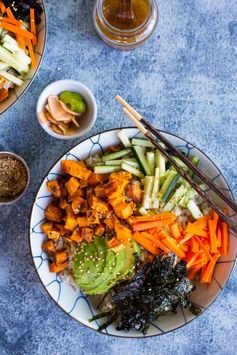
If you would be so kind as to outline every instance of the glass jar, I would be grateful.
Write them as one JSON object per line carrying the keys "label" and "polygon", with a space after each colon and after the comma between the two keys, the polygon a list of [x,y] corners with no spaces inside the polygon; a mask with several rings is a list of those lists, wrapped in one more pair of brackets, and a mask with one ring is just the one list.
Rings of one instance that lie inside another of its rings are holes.
{"label": "glass jar", "polygon": [[153,33],[157,25],[159,13],[157,4],[155,0],[143,0],[146,5],[148,6],[147,11],[147,16],[142,23],[141,23],[136,27],[132,28],[128,25],[126,29],[126,23],[119,27],[120,26],[112,25],[108,20],[108,16],[106,19],[104,4],[109,2],[109,0],[98,0],[94,10],[94,23],[96,30],[101,38],[108,44],[116,48],[123,50],[129,50],[134,49],[143,44]]}

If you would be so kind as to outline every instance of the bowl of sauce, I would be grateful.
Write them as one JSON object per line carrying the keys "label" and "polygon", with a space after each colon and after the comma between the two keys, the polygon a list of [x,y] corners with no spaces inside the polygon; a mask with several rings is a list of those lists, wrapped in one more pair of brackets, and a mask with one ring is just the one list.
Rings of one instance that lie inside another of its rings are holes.
{"label": "bowl of sauce", "polygon": [[129,50],[134,49],[145,43],[153,33],[158,23],[158,7],[155,0],[98,0],[94,10],[94,22],[95,28],[100,37],[108,44],[116,48],[124,50]]}

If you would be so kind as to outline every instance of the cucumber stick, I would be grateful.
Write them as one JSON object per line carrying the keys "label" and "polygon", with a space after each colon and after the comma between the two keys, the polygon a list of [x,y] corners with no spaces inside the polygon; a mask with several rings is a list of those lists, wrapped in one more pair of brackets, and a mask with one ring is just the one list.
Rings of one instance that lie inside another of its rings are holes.
{"label": "cucumber stick", "polygon": [[149,153],[148,151],[146,155],[147,159],[147,162],[150,168],[152,176],[153,174],[154,176],[155,162],[155,156],[154,152],[149,151]]}
{"label": "cucumber stick", "polygon": [[129,172],[134,175],[140,178],[143,178],[144,176],[142,172],[138,169],[135,168],[135,167],[125,163],[122,163],[121,166],[122,169],[128,172]]}
{"label": "cucumber stick", "polygon": [[171,170],[168,175],[160,191],[160,194],[162,201],[166,202],[168,201],[170,196],[174,190],[176,186],[177,181],[179,180],[180,176],[176,171]]}
{"label": "cucumber stick", "polygon": [[151,175],[152,173],[147,161],[147,160],[143,151],[141,147],[139,146],[134,146],[133,145],[132,150],[137,161],[142,171],[145,175]]}
{"label": "cucumber stick", "polygon": [[155,148],[155,147],[149,140],[141,139],[133,138],[132,141],[132,145],[137,146],[151,148]]}
{"label": "cucumber stick", "polygon": [[98,166],[94,166],[94,172],[98,174],[104,174],[111,173],[115,171],[119,170],[122,168],[119,166],[112,166],[100,165],[96,165]]}
{"label": "cucumber stick", "polygon": [[148,215],[148,211],[142,207],[139,209],[139,213],[144,216],[147,215]]}
{"label": "cucumber stick", "polygon": [[198,219],[202,217],[203,215],[200,210],[196,203],[192,200],[190,200],[187,205],[188,210],[189,210],[192,215],[194,219]]}
{"label": "cucumber stick", "polygon": [[179,203],[179,202],[183,197],[187,191],[187,190],[182,184],[175,192],[168,202],[166,204],[164,207],[163,211],[168,212],[172,211]]}
{"label": "cucumber stick", "polygon": [[128,149],[121,150],[113,153],[107,154],[103,156],[102,155],[102,159],[104,162],[110,160],[114,160],[122,157],[123,156],[128,155],[131,151],[132,150],[128,148]]}
{"label": "cucumber stick", "polygon": [[129,139],[126,133],[125,134],[125,129],[124,131],[123,129],[119,131],[118,134],[117,134],[121,141],[123,145],[127,148],[131,147],[131,144]]}
{"label": "cucumber stick", "polygon": [[145,176],[144,183],[144,192],[143,196],[142,207],[145,209],[149,209],[151,204],[151,201],[152,189],[154,181],[154,177],[152,176]]}
{"label": "cucumber stick", "polygon": [[156,150],[155,155],[156,166],[159,167],[160,171],[160,177],[164,176],[166,171],[166,160],[164,156],[162,155],[160,151]]}

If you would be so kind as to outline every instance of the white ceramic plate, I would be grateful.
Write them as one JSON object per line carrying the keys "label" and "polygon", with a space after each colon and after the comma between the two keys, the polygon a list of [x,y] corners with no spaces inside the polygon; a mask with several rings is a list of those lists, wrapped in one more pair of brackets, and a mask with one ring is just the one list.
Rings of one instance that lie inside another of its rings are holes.
{"label": "white ceramic plate", "polygon": [[[102,153],[104,149],[120,143],[117,134],[118,130],[114,129],[93,136],[78,144],[57,161],[44,178],[38,190],[32,209],[30,228],[30,242],[33,259],[34,264],[40,279],[44,287],[53,300],[70,316],[82,324],[95,330],[98,329],[99,321],[95,321],[91,323],[87,320],[99,312],[94,309],[89,300],[80,290],[76,290],[71,286],[61,281],[60,277],[56,274],[49,272],[49,263],[46,253],[42,251],[42,244],[45,239],[45,237],[41,230],[41,225],[44,221],[44,211],[52,197],[47,191],[46,186],[46,182],[50,180],[62,176],[60,160],[65,159],[71,159],[76,160],[85,159],[98,152]],[[211,285],[207,287],[200,283],[190,299],[204,310],[216,299],[225,285],[229,277],[235,262],[237,246],[237,236],[230,234],[230,242],[228,255],[220,259],[217,263]],[[163,132],[166,138],[188,155],[189,153],[200,157],[200,167],[228,195],[233,198],[232,194],[222,174],[212,161],[202,152],[191,144],[184,140],[176,136]],[[182,309],[178,309],[176,314],[170,314],[159,319],[151,324],[146,336],[151,336],[160,335],[178,328],[186,324],[196,317],[194,315]],[[145,337],[142,333],[135,331],[131,331],[127,333],[116,330],[116,325],[113,324],[103,331],[103,333],[114,336],[131,337]],[[133,137],[138,135],[138,130],[134,128],[127,128],[126,132],[129,137]],[[223,202],[213,196],[216,202],[222,207],[224,207]],[[236,221],[236,214],[231,217]]]}
{"label": "white ceramic plate", "polygon": [[24,80],[24,83],[20,86],[16,86],[11,90],[8,98],[0,103],[0,116],[16,103],[19,98],[26,92],[30,85],[33,81],[38,71],[44,54],[46,42],[47,30],[47,20],[45,6],[43,0],[37,1],[40,3],[43,9],[43,12],[41,16],[41,21],[39,25],[38,24],[36,29],[37,35],[38,42],[35,48],[36,68],[31,68],[29,72]]}

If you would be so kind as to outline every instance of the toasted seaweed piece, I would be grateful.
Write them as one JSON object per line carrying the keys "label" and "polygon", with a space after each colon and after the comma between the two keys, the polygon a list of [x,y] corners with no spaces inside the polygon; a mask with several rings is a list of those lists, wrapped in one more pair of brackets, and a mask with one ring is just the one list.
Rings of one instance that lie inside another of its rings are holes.
{"label": "toasted seaweed piece", "polygon": [[[99,330],[105,329],[110,324],[118,318],[117,330],[129,331],[131,328],[141,331],[145,333],[149,327],[149,323],[170,312],[176,312],[178,305],[197,315],[201,313],[201,309],[193,304],[189,298],[190,294],[195,288],[191,281],[187,277],[186,263],[183,261],[177,261],[177,257],[172,253],[166,257],[156,256],[152,263],[141,266],[134,278],[131,282],[123,284],[119,287],[114,288],[114,292],[110,299],[113,308],[108,314],[108,321],[100,326]],[[99,318],[97,315],[93,320]]]}

